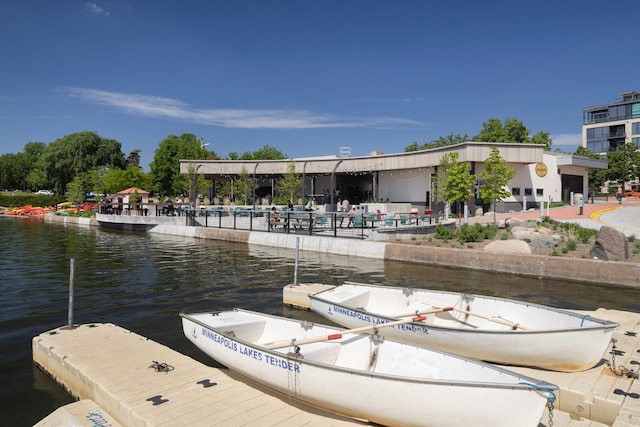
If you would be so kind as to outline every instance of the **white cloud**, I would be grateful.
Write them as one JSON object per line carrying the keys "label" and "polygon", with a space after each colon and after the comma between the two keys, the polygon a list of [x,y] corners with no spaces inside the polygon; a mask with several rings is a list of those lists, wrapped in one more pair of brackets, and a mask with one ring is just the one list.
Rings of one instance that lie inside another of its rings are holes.
{"label": "white cloud", "polygon": [[231,128],[260,129],[353,128],[359,127],[374,128],[381,128],[393,125],[420,125],[420,123],[406,119],[391,117],[374,117],[347,119],[325,114],[318,114],[302,110],[254,110],[232,109],[198,109],[192,108],[182,101],[160,97],[136,94],[127,94],[86,88],[68,87],[64,90],[71,96],[98,104],[111,106],[129,113],[151,117],[168,118],[189,122]]}
{"label": "white cloud", "polygon": [[552,149],[564,147],[565,150],[574,151],[578,147],[582,145],[582,133],[576,134],[566,134],[550,135],[553,142]]}
{"label": "white cloud", "polygon": [[108,16],[110,12],[106,12],[103,8],[92,2],[88,2],[84,5],[89,11],[98,15],[104,15]]}

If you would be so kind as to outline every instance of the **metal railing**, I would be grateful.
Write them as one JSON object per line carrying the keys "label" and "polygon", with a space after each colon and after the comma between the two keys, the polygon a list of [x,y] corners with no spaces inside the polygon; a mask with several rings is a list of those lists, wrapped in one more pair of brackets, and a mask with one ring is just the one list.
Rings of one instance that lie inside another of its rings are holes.
{"label": "metal railing", "polygon": [[124,204],[110,203],[101,205],[99,211],[102,214],[132,216],[165,217],[184,217],[184,224],[188,226],[295,234],[302,234],[365,239],[373,229],[388,230],[430,225],[436,224],[436,219],[430,215],[409,213],[403,214],[325,212],[293,210],[292,211],[269,207],[256,208],[219,206],[210,206],[194,208],[189,205],[155,204]]}
{"label": "metal railing", "polygon": [[372,229],[387,229],[412,227],[435,224],[435,219],[430,215],[401,214],[395,215],[356,213],[290,211],[243,208],[228,209],[222,208],[213,208],[197,209],[187,208],[185,212],[187,219],[187,225],[256,231],[317,235],[358,238],[365,239]]}

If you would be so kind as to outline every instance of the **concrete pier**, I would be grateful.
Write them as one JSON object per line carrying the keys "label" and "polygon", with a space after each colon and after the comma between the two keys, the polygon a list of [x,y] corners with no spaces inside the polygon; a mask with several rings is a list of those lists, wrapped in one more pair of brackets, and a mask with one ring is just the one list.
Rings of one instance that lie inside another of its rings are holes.
{"label": "concrete pier", "polygon": [[172,426],[180,427],[193,426],[354,426],[362,423],[313,408],[282,395],[272,394],[257,384],[241,378],[228,370],[209,367],[144,337],[112,324],[87,324],[72,329],[60,328],[33,337],[33,361],[81,402],[59,409],[36,426],[123,426],[127,427]]}

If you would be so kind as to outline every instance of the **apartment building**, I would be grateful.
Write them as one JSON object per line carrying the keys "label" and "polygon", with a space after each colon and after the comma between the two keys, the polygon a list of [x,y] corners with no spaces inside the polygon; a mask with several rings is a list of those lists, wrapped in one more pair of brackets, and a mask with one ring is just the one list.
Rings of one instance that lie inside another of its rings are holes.
{"label": "apartment building", "polygon": [[640,93],[633,91],[620,93],[620,100],[613,103],[583,109],[582,146],[592,152],[605,156],[609,153],[615,151],[622,145],[626,143],[632,143],[640,148]]}

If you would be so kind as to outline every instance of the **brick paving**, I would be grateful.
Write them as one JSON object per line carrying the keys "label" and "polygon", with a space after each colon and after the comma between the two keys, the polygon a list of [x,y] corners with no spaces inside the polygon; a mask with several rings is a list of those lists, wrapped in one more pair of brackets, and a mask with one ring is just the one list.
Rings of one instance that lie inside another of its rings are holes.
{"label": "brick paving", "polygon": [[[580,215],[580,209],[578,205],[558,207],[544,210],[544,215],[556,220],[564,222],[574,222],[586,228],[598,229],[604,225],[610,226],[622,231],[627,235],[635,235],[640,237],[640,198],[626,198],[620,205],[613,197],[608,200],[597,200],[593,203],[584,203],[582,215]],[[496,217],[500,223],[507,218],[538,219],[541,215],[540,209],[523,212],[513,212],[497,214]],[[469,218],[469,222],[493,222],[493,214],[480,217]]]}

